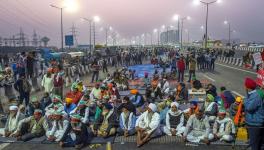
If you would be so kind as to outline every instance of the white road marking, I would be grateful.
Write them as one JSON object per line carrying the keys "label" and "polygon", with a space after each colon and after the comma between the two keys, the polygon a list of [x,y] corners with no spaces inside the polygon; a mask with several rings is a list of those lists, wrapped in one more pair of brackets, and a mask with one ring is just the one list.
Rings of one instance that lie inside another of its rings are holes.
{"label": "white road marking", "polygon": [[222,66],[233,69],[238,70],[244,72],[250,73],[256,75],[258,73],[250,71],[237,68],[225,65],[217,63],[215,64]]}
{"label": "white road marking", "polygon": [[232,93],[243,98],[246,98],[244,96],[239,93],[235,91],[232,91]]}
{"label": "white road marking", "polygon": [[215,80],[206,75],[202,75],[213,82],[215,82]]}
{"label": "white road marking", "polygon": [[0,144],[0,150],[1,150],[8,146],[9,145],[11,144],[9,143],[2,143],[4,144]]}

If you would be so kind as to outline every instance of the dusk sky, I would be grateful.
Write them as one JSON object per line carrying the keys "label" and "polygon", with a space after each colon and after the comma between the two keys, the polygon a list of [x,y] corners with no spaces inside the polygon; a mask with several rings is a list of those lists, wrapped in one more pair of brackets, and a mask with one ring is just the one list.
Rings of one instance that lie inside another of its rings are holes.
{"label": "dusk sky", "polygon": [[[146,33],[151,33],[154,28],[159,28],[163,25],[176,25],[172,18],[175,13],[181,16],[190,16],[191,20],[185,22],[184,27],[190,31],[190,39],[193,40],[201,39],[204,31],[200,27],[205,25],[205,5],[194,6],[191,0],[75,0],[77,9],[74,11],[65,10],[64,15],[64,33],[68,35],[73,22],[76,26],[78,31],[78,38],[79,44],[89,44],[89,27],[88,23],[81,20],[82,17],[91,18],[95,15],[100,16],[101,22],[97,24],[97,40],[104,42],[104,32],[99,31],[100,27],[108,26],[112,26],[114,30],[118,32],[122,38],[128,38]],[[0,37],[10,37],[15,34],[19,33],[19,29],[21,26],[28,37],[32,37],[34,28],[40,36],[48,36],[51,40],[50,45],[54,45],[59,46],[60,40],[60,12],[54,8],[50,7],[50,3],[59,6],[63,6],[63,0],[0,0]],[[208,31],[211,38],[218,39],[228,39],[228,28],[223,22],[228,19],[231,23],[231,28],[236,32],[232,34],[232,38],[239,38],[243,41],[264,41],[264,8],[264,0],[222,0],[221,4],[213,4],[209,9],[209,27]],[[183,36],[186,40],[186,35]]]}

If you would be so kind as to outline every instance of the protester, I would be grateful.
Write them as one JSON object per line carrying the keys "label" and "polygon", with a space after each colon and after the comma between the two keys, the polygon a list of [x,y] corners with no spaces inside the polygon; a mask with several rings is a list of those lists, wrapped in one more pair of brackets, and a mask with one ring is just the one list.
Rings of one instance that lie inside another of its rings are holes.
{"label": "protester", "polygon": [[51,72],[47,72],[43,77],[41,84],[43,88],[44,86],[44,92],[49,93],[51,93],[53,91],[54,81],[53,82],[54,78],[52,76]]}
{"label": "protester", "polygon": [[29,82],[25,77],[25,74],[20,74],[19,78],[14,85],[14,87],[19,94],[19,104],[23,104],[23,103],[25,99],[25,105],[28,106],[29,102],[31,89],[32,87]]}
{"label": "protester", "polygon": [[168,135],[171,136],[182,136],[181,134],[184,132],[185,128],[183,125],[184,125],[184,114],[178,109],[179,105],[177,102],[173,102],[172,104],[171,102],[171,107],[169,111],[167,112],[166,117],[166,126],[163,127],[163,132]]}
{"label": "protester", "polygon": [[34,112],[34,115],[24,119],[19,122],[17,129],[14,134],[15,137],[20,141],[20,140],[26,142],[24,141],[28,141],[34,138],[40,137],[44,135],[45,135],[46,131],[48,131],[48,124],[44,117],[42,115],[42,111],[38,109],[37,108]]}
{"label": "protester", "polygon": [[105,103],[103,107],[103,109],[99,117],[95,122],[92,129],[93,130],[93,134],[96,136],[107,138],[107,137],[115,135],[116,131],[117,122],[116,119],[117,118],[115,110],[109,103]]}
{"label": "protester", "polygon": [[119,128],[117,129],[118,135],[122,136],[122,135],[126,137],[133,135],[136,133],[135,127],[136,121],[136,117],[134,113],[130,111],[130,107],[129,104],[126,104],[122,105],[122,113],[120,114],[119,121]]}
{"label": "protester", "polygon": [[195,114],[190,117],[187,123],[185,131],[183,135],[184,142],[185,141],[187,141],[195,143],[203,142],[204,143],[209,144],[210,140],[212,140],[214,135],[210,134],[210,127],[208,117],[204,115],[204,111],[203,108],[200,108]]}
{"label": "protester", "polygon": [[182,56],[178,62],[177,61],[178,73],[178,82],[183,82],[184,81],[184,77],[185,65],[184,59]]}
{"label": "protester", "polygon": [[244,101],[245,113],[245,120],[247,127],[249,135],[250,146],[252,150],[259,150],[261,149],[262,141],[264,134],[263,135],[264,119],[264,105],[263,101],[260,96],[257,92],[256,89],[257,85],[255,81],[254,80],[250,78],[246,78],[244,83],[247,94],[247,96]]}
{"label": "protester", "polygon": [[139,147],[143,145],[147,142],[153,138],[157,137],[157,136],[161,135],[160,126],[160,117],[158,113],[155,111],[157,111],[157,107],[155,104],[151,103],[150,103],[147,109],[144,113],[140,115],[136,122],[137,140],[137,146]]}
{"label": "protester", "polygon": [[214,139],[217,140],[223,141],[230,142],[234,140],[235,128],[233,121],[230,118],[226,116],[226,111],[222,109],[218,112],[218,117],[217,117],[213,126],[213,129]]}
{"label": "protester", "polygon": [[18,107],[14,105],[13,105],[9,107],[9,114],[7,120],[7,121],[4,128],[0,128],[0,136],[8,137],[14,134],[14,133],[17,129],[17,128],[19,121],[20,121],[26,117],[20,112],[20,111]]}

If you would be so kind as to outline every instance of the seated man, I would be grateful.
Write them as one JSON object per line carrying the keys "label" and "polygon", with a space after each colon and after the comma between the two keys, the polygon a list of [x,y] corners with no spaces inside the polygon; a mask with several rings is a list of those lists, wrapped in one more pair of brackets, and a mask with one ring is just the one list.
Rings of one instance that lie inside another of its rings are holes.
{"label": "seated man", "polygon": [[164,95],[169,93],[170,87],[169,82],[168,82],[166,77],[163,77],[163,80],[159,82],[158,87],[159,88],[160,88],[162,94]]}
{"label": "seated man", "polygon": [[148,78],[148,73],[146,71],[144,74],[143,82],[145,87],[149,86],[151,83],[149,76]]}
{"label": "seated man", "polygon": [[96,83],[94,88],[92,90],[90,94],[90,99],[92,100],[96,100],[97,98],[97,100],[101,98],[101,94],[100,83]]}
{"label": "seated man", "polygon": [[116,127],[117,123],[116,119],[117,119],[116,113],[112,105],[108,103],[105,103],[102,111],[98,119],[96,120],[94,126],[93,124],[93,129],[92,129],[95,136],[107,138],[107,137],[115,135],[116,131]]}
{"label": "seated man", "polygon": [[14,135],[17,139],[18,140],[25,141],[23,142],[28,141],[34,138],[40,137],[45,135],[46,131],[48,131],[48,124],[45,118],[45,117],[42,116],[42,111],[38,109],[37,108],[34,112],[34,115],[24,119],[20,121]]}
{"label": "seated man", "polygon": [[235,132],[235,127],[233,122],[230,118],[226,116],[226,111],[222,109],[221,109],[218,114],[218,116],[215,121],[213,128],[213,131],[214,137],[217,141],[219,138],[221,142],[222,141],[230,142],[234,140],[233,135],[234,135],[236,131]]}
{"label": "seated man", "polygon": [[213,95],[209,94],[208,93],[206,98],[205,105],[205,115],[208,116],[209,122],[214,122],[215,119],[217,115],[218,110],[218,106],[216,102],[215,103],[215,99]]}
{"label": "seated man", "polygon": [[160,126],[160,115],[155,111],[157,111],[157,107],[155,104],[151,103],[148,106],[147,110],[141,115],[139,117],[136,122],[137,140],[137,146],[139,147],[143,145],[147,142],[153,138],[161,135]]}
{"label": "seated man", "polygon": [[82,123],[81,120],[81,116],[77,114],[75,114],[71,116],[70,121],[70,125],[66,132],[64,132],[64,134],[61,139],[59,143],[60,146],[63,147],[74,147],[77,149],[81,149],[87,142],[88,137],[89,139],[89,135],[87,130],[87,126]]}
{"label": "seated man", "polygon": [[182,101],[187,102],[188,100],[188,90],[186,89],[186,85],[183,83],[179,83],[177,87],[176,96],[176,100],[178,101]]}
{"label": "seated man", "polygon": [[27,116],[32,116],[34,114],[34,110],[37,109],[39,109],[43,111],[41,112],[45,111],[41,109],[41,105],[37,98],[38,97],[33,97],[32,96],[31,101],[28,106]]}
{"label": "seated man", "polygon": [[52,103],[45,108],[45,116],[48,117],[55,111],[53,110],[62,111],[64,110],[64,107],[61,101],[61,97],[56,95],[54,97],[53,95]]}
{"label": "seated man", "polygon": [[64,110],[68,115],[77,107],[75,103],[73,103],[73,99],[70,98],[66,98],[65,101]]}
{"label": "seated man", "polygon": [[70,112],[71,116],[73,114],[79,114],[81,117],[81,122],[84,124],[88,124],[89,122],[89,107],[87,105],[86,101],[81,100],[76,108]]}
{"label": "seated man", "polygon": [[178,109],[179,105],[177,102],[173,102],[172,104],[171,102],[171,107],[169,111],[167,112],[166,117],[166,126],[163,127],[163,129],[164,133],[170,136],[182,136],[181,134],[184,132],[185,128],[183,125],[184,125],[184,114]]}
{"label": "seated man", "polygon": [[191,101],[190,104],[190,108],[189,108],[185,110],[184,109],[185,119],[187,122],[188,120],[189,119],[191,115],[195,114],[199,109],[198,102],[196,101]]}
{"label": "seated man", "polygon": [[69,126],[69,122],[65,117],[64,119],[65,112],[59,111],[55,111],[52,113],[51,124],[51,129],[46,132],[46,135],[49,141],[55,141],[57,142],[61,140],[64,134]]}
{"label": "seated man", "polygon": [[40,101],[40,105],[41,109],[43,112],[43,114],[45,114],[45,110],[47,106],[49,106],[52,102],[52,100],[49,94],[50,93],[44,93],[44,95]]}
{"label": "seated man", "polygon": [[136,114],[136,108],[130,100],[128,96],[125,96],[122,101],[122,102],[118,108],[117,109],[117,113],[120,114],[122,113],[122,109],[125,104],[127,108],[128,107],[129,112],[133,112],[135,116]]}
{"label": "seated man", "polygon": [[82,94],[79,90],[78,92],[78,88],[76,84],[75,86],[72,87],[71,91],[70,91],[66,94],[66,98],[71,98],[72,99],[72,103],[77,104],[78,104],[78,103],[82,97]]}
{"label": "seated man", "polygon": [[123,106],[122,104],[122,112],[119,118],[119,124],[118,133],[120,136],[124,136],[127,137],[135,134],[136,130],[135,131],[136,118],[135,114],[133,112],[129,111],[130,109],[128,104],[124,104]]}
{"label": "seated man", "polygon": [[136,108],[141,107],[143,104],[144,106],[144,99],[142,95],[137,91],[139,90],[133,89],[135,90],[131,90],[132,97],[131,95],[130,100],[133,104],[134,104]]}
{"label": "seated man", "polygon": [[0,128],[0,136],[8,137],[14,133],[16,131],[19,121],[25,118],[24,114],[20,112],[20,111],[17,106],[14,105],[9,107],[9,113],[6,124],[5,123],[5,128]]}
{"label": "seated man", "polygon": [[204,109],[202,108],[200,108],[194,115],[190,116],[190,117],[187,123],[186,128],[183,135],[183,140],[195,143],[203,142],[207,144],[209,144],[209,141],[213,139],[213,136],[214,135],[210,134],[210,127],[208,117],[204,115]]}

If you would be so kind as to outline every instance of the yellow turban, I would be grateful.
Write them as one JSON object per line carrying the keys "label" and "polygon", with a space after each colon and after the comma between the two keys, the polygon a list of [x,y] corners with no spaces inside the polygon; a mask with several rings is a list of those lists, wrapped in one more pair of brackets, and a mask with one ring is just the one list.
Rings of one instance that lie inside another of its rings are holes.
{"label": "yellow turban", "polygon": [[130,91],[131,94],[136,95],[138,92],[138,90],[134,89]]}
{"label": "yellow turban", "polygon": [[68,104],[71,104],[73,100],[72,98],[65,98],[65,102]]}

